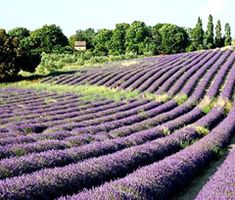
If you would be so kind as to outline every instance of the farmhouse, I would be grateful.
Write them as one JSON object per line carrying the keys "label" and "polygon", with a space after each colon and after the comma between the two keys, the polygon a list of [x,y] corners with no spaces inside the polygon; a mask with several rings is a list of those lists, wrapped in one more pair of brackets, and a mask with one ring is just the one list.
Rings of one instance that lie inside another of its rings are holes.
{"label": "farmhouse", "polygon": [[86,50],[86,41],[75,41],[74,46],[75,49],[81,51]]}

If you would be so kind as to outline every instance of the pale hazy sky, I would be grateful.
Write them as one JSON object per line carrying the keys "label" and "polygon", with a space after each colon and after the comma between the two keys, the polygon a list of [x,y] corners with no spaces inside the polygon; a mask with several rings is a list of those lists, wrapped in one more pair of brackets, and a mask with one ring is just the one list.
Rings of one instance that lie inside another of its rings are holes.
{"label": "pale hazy sky", "polygon": [[212,14],[214,18],[214,25],[218,18],[221,20],[223,28],[226,22],[229,22],[232,28],[232,35],[235,39],[235,0],[1,0],[0,6],[1,10],[0,15],[0,27],[4,28],[8,30],[17,27],[22,26],[32,30],[40,27],[45,24],[54,24],[59,25],[67,36],[74,34],[77,29],[83,29],[91,27],[96,29],[105,28],[114,28],[116,23],[126,22],[130,23],[137,19],[143,21],[148,25],[154,25],[161,22],[174,23],[181,26],[190,27],[194,27],[198,16],[202,16],[204,27],[207,23],[207,18],[209,14]]}

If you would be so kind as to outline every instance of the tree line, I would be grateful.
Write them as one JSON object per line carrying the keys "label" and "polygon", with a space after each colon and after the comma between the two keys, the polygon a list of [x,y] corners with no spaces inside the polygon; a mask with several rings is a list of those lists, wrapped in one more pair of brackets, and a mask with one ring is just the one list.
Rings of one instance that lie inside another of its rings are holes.
{"label": "tree line", "polygon": [[91,28],[84,30],[77,30],[76,33],[69,38],[70,45],[72,46],[76,40],[85,40],[87,43],[87,48],[97,55],[105,56],[110,55],[118,55],[128,53],[134,53],[140,55],[146,55],[169,54],[194,51],[204,49],[209,49],[231,45],[232,40],[231,35],[231,29],[228,23],[225,24],[225,34],[222,36],[222,28],[220,19],[217,22],[215,28],[215,37],[214,34],[214,27],[212,14],[208,18],[207,30],[203,31],[203,26],[201,18],[199,17],[196,25],[193,29],[189,28],[189,29],[172,24],[160,23],[153,26],[148,26],[143,22],[139,21],[135,21],[131,24],[124,23],[116,24],[115,29],[111,30],[107,29],[101,29],[96,32]]}
{"label": "tree line", "polygon": [[171,54],[204,49],[208,49],[230,45],[232,41],[231,34],[231,29],[229,23],[225,23],[224,34],[222,34],[222,27],[220,19],[217,21],[214,34],[213,16],[209,14],[207,28],[204,32],[201,18],[199,17],[195,27],[191,29],[182,27],[172,24],[164,23],[160,23],[153,26],[149,26],[140,21],[135,21],[131,24],[125,23],[118,23],[113,30],[107,29],[102,29],[95,31],[92,27],[85,30],[77,30],[75,34],[68,38],[63,33],[60,27],[55,25],[45,25],[38,29],[31,31],[23,27],[17,27],[7,32],[3,29],[0,29],[0,79],[7,79],[15,75],[21,70],[33,72],[38,64],[40,63],[41,55],[45,53],[49,54],[53,53],[82,54],[82,52],[75,51],[73,47],[75,41],[85,40],[87,44],[86,56],[101,56],[133,54],[140,55],[148,55]]}
{"label": "tree line", "polygon": [[69,47],[69,43],[67,37],[63,34],[61,28],[55,25],[44,25],[43,27],[31,32],[27,29],[23,27],[18,27],[11,30],[7,33],[4,29],[0,29],[0,80],[8,80],[17,75],[20,70],[30,72],[34,72],[36,67],[40,64],[42,53],[50,53],[55,52],[59,53],[64,52],[74,52],[73,48]]}

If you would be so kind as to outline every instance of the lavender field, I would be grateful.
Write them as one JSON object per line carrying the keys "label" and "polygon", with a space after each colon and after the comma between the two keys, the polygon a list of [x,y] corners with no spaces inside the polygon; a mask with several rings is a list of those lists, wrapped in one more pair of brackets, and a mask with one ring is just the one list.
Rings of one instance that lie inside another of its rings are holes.
{"label": "lavender field", "polygon": [[196,194],[188,195],[186,199],[207,200],[235,200],[235,146],[231,144],[235,135],[235,52],[231,49],[222,50],[219,49],[160,56],[138,59],[129,66],[122,66],[116,65],[109,67],[93,68],[44,78],[30,84],[5,84],[0,87],[0,199],[9,200],[57,199],[62,200],[138,200],[146,200],[157,199],[161,200],[182,199],[178,194],[202,174],[206,172],[214,161],[223,157],[224,160],[215,171],[202,185]]}

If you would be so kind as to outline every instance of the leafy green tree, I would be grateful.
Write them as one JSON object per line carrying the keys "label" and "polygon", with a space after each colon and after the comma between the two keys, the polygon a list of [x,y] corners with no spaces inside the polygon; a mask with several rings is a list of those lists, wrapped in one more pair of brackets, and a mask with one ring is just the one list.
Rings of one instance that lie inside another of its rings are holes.
{"label": "leafy green tree", "polygon": [[138,21],[134,21],[130,26],[127,31],[126,34],[126,52],[130,52],[138,54],[143,54],[143,49],[144,43],[149,39],[147,39],[150,35],[150,31],[149,29],[144,22]]}
{"label": "leafy green tree", "polygon": [[16,51],[16,47],[13,41],[10,40],[9,37],[4,29],[0,29],[0,80],[2,80],[6,79],[15,75],[19,72],[20,68],[19,67],[15,65],[16,61],[17,54]]}
{"label": "leafy green tree", "polygon": [[172,24],[166,24],[162,26],[159,31],[161,35],[162,42],[161,43],[161,49],[162,53],[167,54],[177,53],[181,52],[185,52],[187,45],[188,47],[189,41],[189,36],[185,29]]}
{"label": "leafy green tree", "polygon": [[154,44],[154,48],[153,50],[154,54],[160,54],[162,50],[161,47],[162,38],[160,32],[160,28],[165,24],[159,23],[157,24],[151,28],[151,35],[152,41]]}
{"label": "leafy green tree", "polygon": [[204,48],[203,47],[204,34],[202,21],[200,17],[198,17],[198,20],[196,25],[195,28],[189,31],[190,36],[191,40],[191,43],[189,47],[188,48],[189,52],[190,51],[200,50]]}
{"label": "leafy green tree", "polygon": [[213,19],[212,15],[209,15],[208,19],[207,30],[205,34],[204,43],[205,48],[210,49],[214,47],[214,30]]}
{"label": "leafy green tree", "polygon": [[94,50],[96,55],[101,56],[107,56],[109,52],[111,41],[110,43],[112,36],[112,31],[108,29],[100,29],[97,33],[93,40],[95,48]]}
{"label": "leafy green tree", "polygon": [[31,32],[30,36],[22,40],[21,44],[22,48],[26,49],[30,49],[30,50],[34,49],[36,51],[42,53],[40,52],[50,53],[52,52],[54,48],[64,47],[68,45],[69,44],[68,41],[67,37],[64,35],[60,27],[53,24],[54,25],[45,25],[41,28],[34,30],[36,31]]}
{"label": "leafy green tree", "polygon": [[215,47],[222,47],[224,42],[223,41],[221,30],[221,24],[220,20],[218,20],[215,28],[216,32],[215,39]]}
{"label": "leafy green tree", "polygon": [[0,80],[6,80],[16,76],[19,71],[21,70],[33,72],[38,64],[40,63],[40,57],[35,58],[34,55],[29,52],[22,50],[19,46],[20,43],[18,38],[9,36],[4,29],[0,29]]}
{"label": "leafy green tree", "polygon": [[21,40],[30,36],[30,31],[27,29],[23,27],[18,27],[16,28],[15,28],[11,30],[8,31],[8,35],[12,37],[16,37],[20,40]]}
{"label": "leafy green tree", "polygon": [[94,29],[93,28],[89,28],[85,30],[80,30],[80,29],[76,31],[76,34],[72,35],[69,39],[70,46],[74,47],[74,42],[77,41],[86,41],[86,45],[87,49],[94,49],[94,47],[93,40],[96,34]]}
{"label": "leafy green tree", "polygon": [[232,40],[231,35],[231,29],[229,23],[226,23],[225,26],[225,38],[224,45],[226,46],[231,45]]}
{"label": "leafy green tree", "polygon": [[120,24],[116,24],[115,29],[114,28],[110,44],[109,53],[109,54],[114,55],[116,55],[125,54],[126,44],[125,45],[126,37],[126,33],[130,25],[126,23],[118,23]]}
{"label": "leafy green tree", "polygon": [[7,36],[8,37],[6,32],[5,29],[0,29],[0,45],[3,46],[7,40]]}

